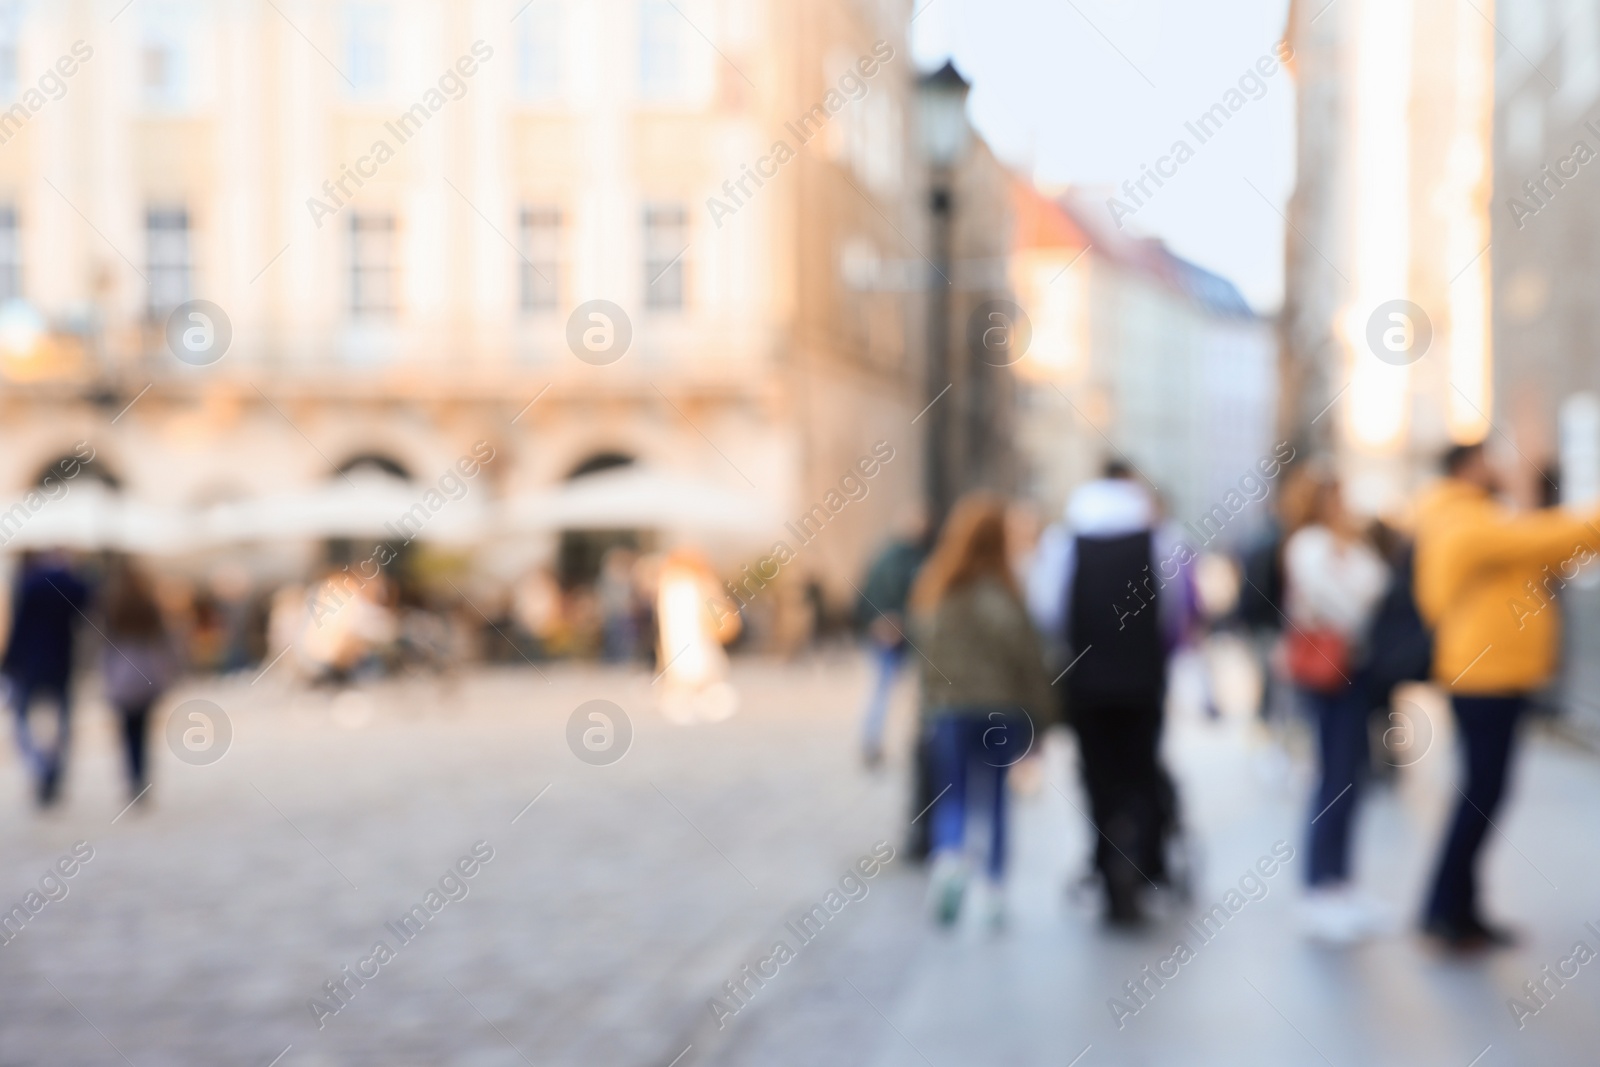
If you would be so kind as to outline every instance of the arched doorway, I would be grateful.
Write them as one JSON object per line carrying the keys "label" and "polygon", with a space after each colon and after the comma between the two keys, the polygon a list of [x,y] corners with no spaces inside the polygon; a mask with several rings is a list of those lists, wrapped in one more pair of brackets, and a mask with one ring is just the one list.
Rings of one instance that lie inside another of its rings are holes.
{"label": "arched doorway", "polygon": [[348,459],[338,467],[338,474],[344,475],[363,470],[376,472],[408,482],[412,480],[411,472],[400,462],[384,454],[374,452],[357,454]]}
{"label": "arched doorway", "polygon": [[[631,552],[650,551],[654,546],[653,532],[634,529],[567,529],[561,531],[557,555],[557,578],[563,589],[591,587],[598,582],[606,556],[614,549],[623,549]],[[603,451],[591,455],[573,468],[567,476],[569,482],[604,472],[625,468],[634,464],[636,458],[620,451]]]}
{"label": "arched doorway", "polygon": [[33,488],[53,488],[58,482],[86,479],[97,480],[109,490],[118,491],[122,488],[122,480],[103,463],[99,462],[94,451],[81,443],[74,451],[65,452],[39,468],[31,483]]}

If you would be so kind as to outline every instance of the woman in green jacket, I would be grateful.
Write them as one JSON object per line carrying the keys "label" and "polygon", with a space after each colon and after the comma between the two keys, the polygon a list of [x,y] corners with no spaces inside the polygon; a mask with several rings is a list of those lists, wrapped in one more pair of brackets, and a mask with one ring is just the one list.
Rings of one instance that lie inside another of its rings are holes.
{"label": "woman in green jacket", "polygon": [[986,871],[991,887],[991,923],[1004,922],[1001,888],[1006,852],[1006,770],[1029,752],[1049,718],[1051,703],[1040,643],[1025,611],[1009,561],[1004,502],[993,494],[975,493],[959,500],[911,594],[913,637],[922,655],[922,721],[931,750],[936,798],[931,812],[933,865],[931,900],[937,921],[948,926],[958,919],[966,881],[963,841],[969,806],[986,810],[990,831]]}

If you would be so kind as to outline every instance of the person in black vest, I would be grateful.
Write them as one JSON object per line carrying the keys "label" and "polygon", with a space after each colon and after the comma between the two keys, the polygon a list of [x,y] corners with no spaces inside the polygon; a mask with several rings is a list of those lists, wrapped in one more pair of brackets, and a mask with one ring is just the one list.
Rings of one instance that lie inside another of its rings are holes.
{"label": "person in black vest", "polygon": [[1079,487],[1070,497],[1063,520],[1044,533],[1029,577],[1029,605],[1037,626],[1056,643],[1068,719],[1078,736],[1081,770],[1097,835],[1095,863],[1105,891],[1108,921],[1116,925],[1136,925],[1144,920],[1143,889],[1169,882],[1164,856],[1165,839],[1177,828],[1176,792],[1158,757],[1167,680],[1167,657],[1181,627],[1183,606],[1194,602],[1172,586],[1188,582],[1193,552],[1187,546],[1157,531],[1154,500],[1124,462],[1108,462],[1102,478]]}

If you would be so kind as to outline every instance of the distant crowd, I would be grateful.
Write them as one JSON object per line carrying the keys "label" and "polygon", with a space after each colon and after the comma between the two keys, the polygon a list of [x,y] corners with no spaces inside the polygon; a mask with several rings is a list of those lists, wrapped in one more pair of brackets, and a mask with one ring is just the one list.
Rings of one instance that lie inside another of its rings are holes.
{"label": "distant crowd", "polygon": [[[1233,630],[1259,660],[1263,727],[1280,736],[1297,710],[1314,738],[1318,782],[1306,804],[1304,926],[1312,938],[1342,945],[1381,935],[1395,923],[1360,886],[1350,858],[1357,811],[1372,776],[1407,760],[1417,722],[1395,730],[1397,690],[1428,682],[1448,695],[1464,760],[1461,790],[1420,915],[1426,935],[1462,952],[1512,942],[1514,931],[1490,918],[1480,892],[1480,856],[1506,791],[1520,720],[1558,668],[1562,590],[1600,551],[1599,515],[1507,506],[1491,459],[1478,445],[1451,449],[1436,484],[1415,502],[1405,531],[1353,518],[1332,470],[1279,450],[1239,499],[1258,500],[1285,470],[1263,536],[1230,559],[1196,551],[1192,530],[1163,517],[1155,490],[1121,460],[1072,493],[1059,518],[1040,531],[1023,510],[988,492],[963,497],[939,523],[909,518],[862,576],[856,620],[875,667],[861,723],[861,753],[869,768],[883,764],[890,692],[906,665],[918,673],[919,713],[912,754],[911,857],[930,860],[930,908],[940,923],[954,923],[972,892],[983,896],[990,922],[1004,924],[1008,775],[1034,771],[1040,734],[1057,725],[1072,732],[1094,835],[1091,881],[1111,925],[1136,926],[1188,894],[1189,855],[1178,786],[1160,756],[1172,661],[1219,630]],[[0,680],[39,806],[58,804],[72,733],[76,643],[92,632],[102,693],[118,724],[131,800],[147,796],[154,711],[183,671],[291,671],[306,682],[340,685],[401,671],[448,671],[470,660],[539,661],[562,655],[649,665],[665,717],[686,724],[730,717],[741,699],[730,679],[728,649],[745,641],[792,654],[830,624],[819,587],[791,577],[747,602],[735,598],[704,557],[689,548],[650,554],[616,542],[600,552],[592,581],[562,583],[542,568],[475,598],[450,571],[383,569],[359,579],[331,564],[313,581],[259,592],[244,573],[221,568],[204,587],[153,576],[129,557],[29,552],[16,567]],[[1236,576],[1236,596],[1208,592],[1207,566]],[[971,815],[987,827],[982,849],[966,839]]]}

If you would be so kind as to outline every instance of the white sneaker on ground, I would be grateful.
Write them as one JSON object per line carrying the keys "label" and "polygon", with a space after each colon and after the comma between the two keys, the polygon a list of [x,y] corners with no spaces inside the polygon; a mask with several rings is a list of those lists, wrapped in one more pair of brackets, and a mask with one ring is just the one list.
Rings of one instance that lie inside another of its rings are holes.
{"label": "white sneaker on ground", "polygon": [[1400,924],[1390,909],[1381,901],[1353,888],[1346,888],[1346,905],[1352,914],[1352,920],[1365,937],[1390,935],[1399,932]]}
{"label": "white sneaker on ground", "polygon": [[959,917],[966,884],[967,873],[965,861],[959,854],[948,852],[934,856],[928,894],[928,906],[936,922],[943,927],[953,926]]}
{"label": "white sneaker on ground", "polygon": [[991,932],[1000,933],[1008,927],[1010,915],[1006,897],[1005,882],[985,878],[982,884],[982,910],[985,924]]}
{"label": "white sneaker on ground", "polygon": [[1346,886],[1314,888],[1307,892],[1301,906],[1302,927],[1308,938],[1321,943],[1339,946],[1350,946],[1393,929],[1392,919],[1380,904]]}

